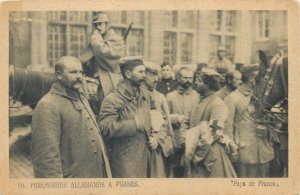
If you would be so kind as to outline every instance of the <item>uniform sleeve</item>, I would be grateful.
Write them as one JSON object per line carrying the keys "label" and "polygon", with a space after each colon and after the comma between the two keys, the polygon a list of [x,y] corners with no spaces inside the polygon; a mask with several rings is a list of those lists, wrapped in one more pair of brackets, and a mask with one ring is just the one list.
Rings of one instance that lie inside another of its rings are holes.
{"label": "uniform sleeve", "polygon": [[222,124],[224,126],[225,121],[228,115],[228,110],[226,106],[222,100],[219,101],[211,106],[210,110],[211,114],[210,112],[210,117],[209,119],[210,121],[217,120],[219,124]]}
{"label": "uniform sleeve", "polygon": [[174,139],[174,134],[171,124],[170,112],[168,104],[166,99],[163,95],[162,97],[162,109],[166,116],[166,118],[168,125],[168,129],[169,133],[168,131],[169,135],[173,138],[171,139]]}
{"label": "uniform sleeve", "polygon": [[172,101],[172,95],[168,94],[167,93],[166,100],[168,105],[170,116],[170,120],[171,124],[175,126],[179,126],[180,125],[178,121],[178,114],[174,113],[173,107],[172,104],[173,104]]}
{"label": "uniform sleeve", "polygon": [[162,103],[161,107],[166,119],[164,124],[161,128],[159,132],[157,134],[158,142],[162,149],[165,155],[165,156],[169,156],[172,152],[173,151],[174,139],[174,135],[170,120],[169,115],[169,111],[166,99],[164,96],[161,97]]}
{"label": "uniform sleeve", "polygon": [[138,129],[141,128],[141,123],[142,123],[137,115],[132,119],[125,120],[120,118],[119,115],[119,109],[123,106],[118,104],[115,100],[111,95],[107,95],[104,99],[102,103],[98,120],[98,123],[104,139],[108,139],[121,137],[125,137],[132,136],[136,135]]}
{"label": "uniform sleeve", "polygon": [[125,48],[124,41],[121,39],[117,39],[117,38],[114,40],[104,41],[101,34],[96,31],[95,32],[91,38],[91,44],[93,49],[93,53],[96,58],[102,58],[106,56],[107,57],[112,58],[119,58],[125,55]]}
{"label": "uniform sleeve", "polygon": [[[190,121],[191,115],[193,111],[194,110],[191,110],[188,117],[184,119],[184,120],[180,127],[179,137],[178,141],[179,139],[178,143],[180,144],[180,146],[185,143],[186,137],[186,133],[190,128]],[[178,145],[177,147],[179,147]]]}
{"label": "uniform sleeve", "polygon": [[60,146],[61,124],[61,120],[59,111],[56,106],[48,102],[40,102],[35,109],[33,113],[32,120],[32,159],[35,177],[40,178],[62,178],[63,174],[61,165]]}
{"label": "uniform sleeve", "polygon": [[227,106],[228,111],[228,115],[225,121],[224,128],[224,134],[230,136],[228,137],[232,140],[234,140],[234,125],[235,109],[235,105],[230,96],[227,96],[224,101],[226,106]]}

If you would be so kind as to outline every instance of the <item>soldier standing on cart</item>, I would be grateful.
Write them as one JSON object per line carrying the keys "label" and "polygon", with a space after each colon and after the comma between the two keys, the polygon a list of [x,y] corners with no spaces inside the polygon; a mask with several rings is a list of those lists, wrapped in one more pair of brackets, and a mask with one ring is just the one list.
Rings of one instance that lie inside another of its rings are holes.
{"label": "soldier standing on cart", "polygon": [[90,101],[91,106],[95,114],[98,115],[102,100],[107,95],[116,88],[117,83],[123,80],[120,70],[119,66],[119,62],[120,58],[125,56],[125,47],[124,38],[116,34],[114,30],[109,27],[108,19],[107,15],[103,12],[99,12],[94,15],[93,24],[94,30],[91,38],[91,42],[86,50],[79,59],[83,65],[83,70],[84,74],[88,77],[86,85],[86,91],[88,91],[88,97]]}

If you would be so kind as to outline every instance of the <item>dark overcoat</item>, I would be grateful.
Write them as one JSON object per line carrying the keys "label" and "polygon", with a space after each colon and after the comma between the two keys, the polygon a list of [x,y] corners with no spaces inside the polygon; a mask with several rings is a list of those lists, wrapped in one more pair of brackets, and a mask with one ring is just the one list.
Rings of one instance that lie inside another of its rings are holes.
{"label": "dark overcoat", "polygon": [[38,103],[33,113],[32,122],[32,158],[35,177],[44,178],[60,178],[64,177],[83,178],[110,177],[111,175],[108,159],[106,155],[105,147],[94,115],[85,97],[73,91],[68,90],[59,83],[55,82],[49,92]]}
{"label": "dark overcoat", "polygon": [[139,95],[134,95],[132,91],[132,87],[125,81],[119,83],[115,91],[104,98],[100,111],[98,122],[103,134],[106,143],[109,148],[109,155],[111,168],[113,177],[122,178],[143,178],[150,177],[151,169],[151,153],[148,147],[148,138],[151,133],[150,102],[150,94],[146,89],[142,88],[140,90]]}

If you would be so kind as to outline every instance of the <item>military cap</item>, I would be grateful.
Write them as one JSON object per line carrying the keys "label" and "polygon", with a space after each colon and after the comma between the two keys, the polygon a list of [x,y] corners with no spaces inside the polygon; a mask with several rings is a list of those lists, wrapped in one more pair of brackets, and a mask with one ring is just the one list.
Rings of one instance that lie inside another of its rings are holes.
{"label": "military cap", "polygon": [[108,18],[106,14],[103,12],[97,12],[94,17],[93,20],[93,24],[105,22],[108,22]]}
{"label": "military cap", "polygon": [[202,74],[208,76],[217,76],[222,77],[219,73],[214,70],[210,68],[202,68]]}
{"label": "military cap", "polygon": [[125,57],[120,59],[120,68],[123,69],[129,69],[135,67],[135,66],[144,65],[143,61],[143,57],[141,56],[131,56],[129,57]]}
{"label": "military cap", "polygon": [[145,61],[144,64],[147,71],[155,73],[159,73],[161,71],[161,67],[156,63],[149,61]]}
{"label": "military cap", "polygon": [[242,66],[240,70],[241,74],[242,72],[242,75],[246,76],[244,75],[250,75],[255,72],[258,71],[259,71],[259,65],[257,64],[252,64],[254,65]]}

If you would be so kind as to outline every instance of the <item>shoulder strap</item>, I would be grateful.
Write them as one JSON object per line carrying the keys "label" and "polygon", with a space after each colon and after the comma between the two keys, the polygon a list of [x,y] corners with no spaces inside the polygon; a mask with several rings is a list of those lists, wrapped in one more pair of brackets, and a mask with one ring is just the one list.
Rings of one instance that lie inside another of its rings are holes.
{"label": "shoulder strap", "polygon": [[[118,111],[119,114],[124,111],[129,104],[132,103],[132,102],[134,98],[134,97],[130,99],[126,98],[124,98],[124,104]],[[116,92],[120,94],[119,95],[123,96],[124,97],[118,89],[115,89]]]}
{"label": "shoulder strap", "polygon": [[288,87],[287,80],[284,70],[284,68],[283,63],[280,67],[280,70],[282,82],[284,90],[285,96],[286,97],[288,97]]}

